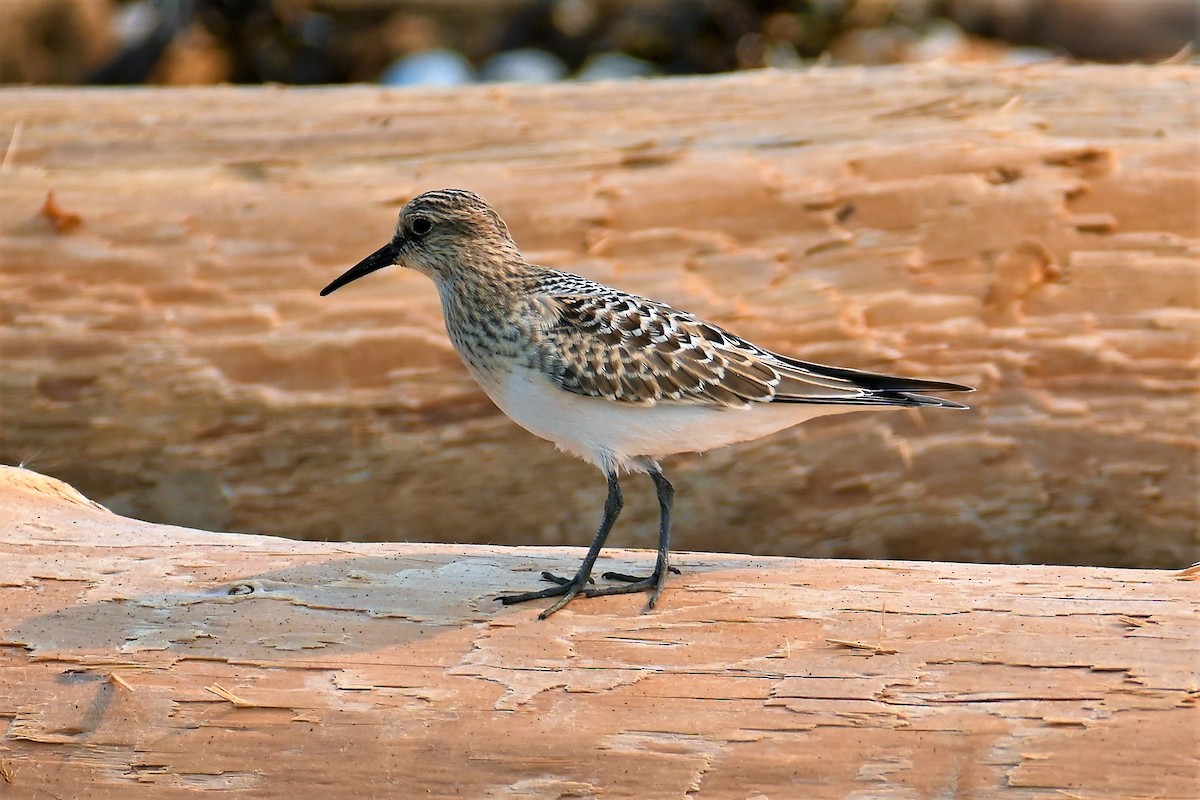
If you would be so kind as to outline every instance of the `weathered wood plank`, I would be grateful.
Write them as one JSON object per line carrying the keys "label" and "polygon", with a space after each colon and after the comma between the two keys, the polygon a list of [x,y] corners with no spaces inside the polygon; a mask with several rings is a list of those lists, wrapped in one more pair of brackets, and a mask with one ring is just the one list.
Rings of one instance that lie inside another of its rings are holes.
{"label": "weathered wood plank", "polygon": [[[0,468],[0,719],[4,797],[192,797],[202,790],[254,798],[348,796],[679,798],[771,797],[1180,798],[1193,796],[1200,770],[1195,670],[1200,640],[1194,572],[767,558],[686,553],[658,611],[642,615],[636,596],[578,601],[545,622],[535,621],[536,608],[501,607],[494,595],[531,586],[542,567],[569,569],[581,553],[564,549],[313,543],[167,527],[123,518],[94,507],[60,483],[29,471]],[[646,566],[650,554],[617,550],[614,563]]]}
{"label": "weathered wood plank", "polygon": [[[103,91],[20,89],[0,90],[0,397],[0,459],[61,476],[112,508],[140,517],[223,530],[252,530],[307,538],[579,543],[588,537],[605,488],[597,473],[517,429],[486,402],[446,343],[434,290],[420,275],[391,273],[321,300],[316,290],[387,237],[399,202],[425,187],[464,185],[490,198],[532,257],[679,304],[772,347],[826,362],[959,380],[979,386],[973,414],[863,414],[818,421],[767,440],[670,464],[679,493],[677,536],[682,548],[802,555],[1174,566],[1196,559],[1197,399],[1200,340],[1200,229],[1196,66],[1082,67],[1051,65],[1020,69],[930,67],[828,70],[595,86],[483,87],[444,91],[236,89]],[[616,544],[652,545],[656,509],[648,486],[632,486]],[[49,190],[82,223],[65,233],[39,213]]]}

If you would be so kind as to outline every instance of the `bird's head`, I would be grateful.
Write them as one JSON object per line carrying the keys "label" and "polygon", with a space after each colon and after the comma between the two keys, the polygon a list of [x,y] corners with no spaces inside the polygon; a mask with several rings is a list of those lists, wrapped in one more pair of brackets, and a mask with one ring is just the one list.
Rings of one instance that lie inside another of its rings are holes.
{"label": "bird's head", "polygon": [[468,190],[446,189],[423,193],[407,203],[400,212],[394,234],[388,243],[334,280],[319,293],[324,296],[349,283],[378,270],[392,266],[408,267],[427,275],[440,284],[470,272],[485,274],[489,266],[521,258],[502,218],[481,198]]}

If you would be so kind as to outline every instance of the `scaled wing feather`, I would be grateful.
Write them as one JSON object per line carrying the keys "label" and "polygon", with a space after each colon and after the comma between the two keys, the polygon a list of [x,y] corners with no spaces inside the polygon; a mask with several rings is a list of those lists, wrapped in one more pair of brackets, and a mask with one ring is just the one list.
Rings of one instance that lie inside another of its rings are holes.
{"label": "scaled wing feather", "polygon": [[534,301],[546,323],[537,334],[541,364],[563,389],[578,394],[643,405],[677,403],[739,408],[764,402],[958,407],[949,401],[923,396],[923,392],[971,391],[966,387],[946,382],[912,379],[820,365],[783,356],[761,348],[695,316],[660,303],[614,290],[578,277],[546,271],[570,283],[545,285]]}

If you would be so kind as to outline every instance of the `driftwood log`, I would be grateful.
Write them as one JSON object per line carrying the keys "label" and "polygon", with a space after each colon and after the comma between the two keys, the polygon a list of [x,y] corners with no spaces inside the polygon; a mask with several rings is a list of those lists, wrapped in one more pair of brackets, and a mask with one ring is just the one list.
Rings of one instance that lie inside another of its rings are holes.
{"label": "driftwood log", "polygon": [[[60,482],[21,469],[0,470],[0,798],[100,797],[189,798],[212,792],[231,797],[752,798],[1172,798],[1194,798],[1200,771],[1200,717],[1195,670],[1200,642],[1194,570],[1178,572],[1061,567],[811,560],[685,553],[658,610],[639,615],[640,597],[579,601],[542,623],[532,607],[500,607],[496,594],[531,587],[540,568],[572,569],[579,550],[434,545],[313,543],[167,527],[114,516]],[[624,569],[650,566],[650,554],[616,551],[609,558]]]}
{"label": "driftwood log", "polygon": [[[847,69],[624,84],[388,91],[378,89],[0,90],[0,460],[59,476],[113,510],[153,521],[317,539],[577,544],[589,538],[605,489],[599,473],[513,426],[472,383],[445,339],[434,288],[420,275],[388,271],[322,300],[316,290],[389,237],[397,207],[420,189],[457,185],[478,190],[498,207],[531,257],[675,303],[780,351],[842,365],[963,381],[980,387],[971,413],[858,414],[824,420],[751,444],[669,463],[679,494],[676,540],[682,548],[776,554],[1169,567],[1197,560],[1197,391],[1200,284],[1197,67],[1195,66]],[[615,544],[652,546],[656,511],[649,485],[632,487]]]}

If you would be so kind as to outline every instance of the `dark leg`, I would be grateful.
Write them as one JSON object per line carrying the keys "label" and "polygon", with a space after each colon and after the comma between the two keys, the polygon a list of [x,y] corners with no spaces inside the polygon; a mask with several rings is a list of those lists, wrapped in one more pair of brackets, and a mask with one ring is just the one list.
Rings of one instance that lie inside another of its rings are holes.
{"label": "dark leg", "polygon": [[608,490],[602,522],[584,560],[573,578],[566,580],[546,572],[541,576],[557,585],[542,590],[500,597],[499,600],[506,605],[557,596],[561,596],[559,600],[539,614],[539,619],[544,619],[567,604],[574,597],[582,591],[588,582],[595,562],[623,506],[623,500],[616,473],[607,474]]}
{"label": "dark leg", "polygon": [[629,582],[622,586],[599,588],[589,588],[584,591],[586,597],[631,593],[647,590],[651,591],[647,608],[654,608],[663,589],[668,572],[680,572],[669,565],[669,545],[674,491],[673,487],[656,465],[648,471],[655,484],[661,513],[659,542],[655,570],[651,575],[644,578],[611,572],[604,573],[603,578]]}

